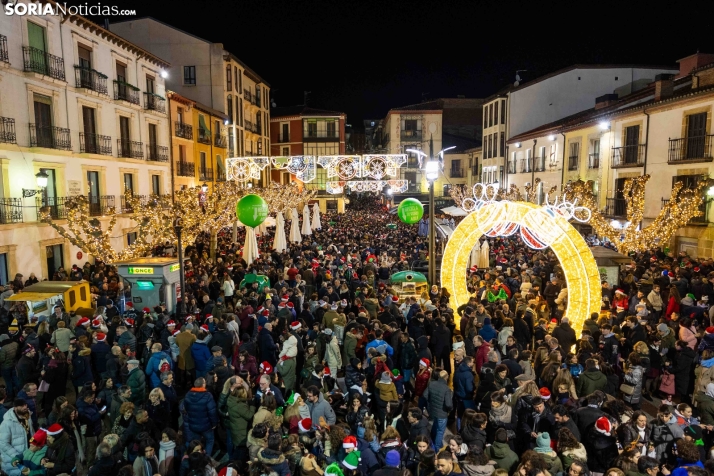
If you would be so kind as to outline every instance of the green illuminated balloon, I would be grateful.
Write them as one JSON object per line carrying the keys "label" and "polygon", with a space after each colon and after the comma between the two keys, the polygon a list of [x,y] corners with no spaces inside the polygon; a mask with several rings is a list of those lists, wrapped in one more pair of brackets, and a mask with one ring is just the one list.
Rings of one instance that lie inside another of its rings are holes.
{"label": "green illuminated balloon", "polygon": [[415,224],[422,218],[424,210],[421,202],[413,198],[408,198],[399,203],[397,214],[401,221],[407,224]]}
{"label": "green illuminated balloon", "polygon": [[269,211],[267,202],[260,196],[253,194],[248,194],[239,200],[236,206],[236,215],[239,221],[246,226],[255,228],[264,222],[268,215]]}

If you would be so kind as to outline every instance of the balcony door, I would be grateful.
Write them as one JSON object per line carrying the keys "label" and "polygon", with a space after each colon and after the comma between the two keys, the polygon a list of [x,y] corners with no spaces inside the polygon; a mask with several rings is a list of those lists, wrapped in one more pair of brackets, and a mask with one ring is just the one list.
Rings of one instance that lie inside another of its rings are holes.
{"label": "balcony door", "polygon": [[99,172],[95,171],[87,171],[87,176],[89,201],[90,215],[99,215],[101,209],[100,205],[99,190]]}
{"label": "balcony door", "polygon": [[705,157],[705,144],[706,134],[707,112],[689,115],[687,119],[687,135],[686,158],[689,159],[696,159]]}
{"label": "balcony door", "polygon": [[52,121],[52,102],[51,98],[42,95],[34,94],[35,133],[37,146],[52,148],[53,146]]}
{"label": "balcony door", "polygon": [[289,140],[289,124],[285,123],[286,124],[281,124],[282,130],[281,141],[286,142],[290,141]]}
{"label": "balcony door", "polygon": [[98,141],[96,136],[95,117],[95,109],[87,106],[82,106],[82,110],[84,133],[84,148],[86,153],[98,153]]}
{"label": "balcony door", "polygon": [[128,117],[120,116],[120,135],[121,147],[120,156],[129,157],[131,149],[130,144],[130,126]]}
{"label": "balcony door", "polygon": [[46,246],[47,266],[47,276],[49,276],[51,280],[54,280],[54,276],[57,271],[64,266],[63,259],[63,245],[57,243],[57,245]]}
{"label": "balcony door", "polygon": [[146,75],[146,92],[152,94],[156,93],[155,92],[155,81],[154,77]]}
{"label": "balcony door", "polygon": [[626,179],[627,178],[619,178],[615,180],[615,193],[614,216],[626,216],[626,202],[625,197],[623,191]]}
{"label": "balcony door", "polygon": [[331,138],[335,138],[337,137],[336,130],[336,122],[334,121],[329,121],[326,123],[327,137]]}
{"label": "balcony door", "polygon": [[625,153],[624,162],[627,164],[634,164],[638,162],[640,125],[627,127],[625,130]]}
{"label": "balcony door", "polygon": [[149,142],[150,156],[150,160],[158,160],[158,146],[157,139],[158,135],[157,130],[157,126],[154,124],[149,124]]}
{"label": "balcony door", "polygon": [[120,98],[127,98],[127,89],[126,85],[127,81],[126,77],[127,77],[126,65],[116,61],[117,89],[117,93]]}
{"label": "balcony door", "polygon": [[46,37],[45,28],[29,21],[27,22],[28,30],[28,40],[29,46],[33,49],[30,54],[33,70],[45,71],[47,66],[46,61],[45,54],[47,50],[46,47]]}
{"label": "balcony door", "polygon": [[78,54],[80,70],[80,83],[81,87],[92,88],[91,75],[91,69],[92,65],[91,60],[91,50],[88,49],[82,46],[78,46]]}

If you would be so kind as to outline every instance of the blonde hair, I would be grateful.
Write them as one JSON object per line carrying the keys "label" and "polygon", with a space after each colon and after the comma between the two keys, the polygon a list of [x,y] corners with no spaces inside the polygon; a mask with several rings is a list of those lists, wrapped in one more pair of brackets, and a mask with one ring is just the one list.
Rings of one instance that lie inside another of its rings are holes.
{"label": "blonde hair", "polygon": [[633,347],[633,350],[639,354],[649,354],[649,348],[646,342],[642,341],[638,341]]}
{"label": "blonde hair", "polygon": [[158,396],[159,398],[159,400],[164,401],[165,399],[163,392],[160,388],[155,388],[150,392],[149,397],[150,398],[154,396]]}
{"label": "blonde hair", "polygon": [[385,441],[389,439],[398,439],[401,441],[399,433],[394,427],[390,426],[388,426],[382,434],[380,440],[381,442]]}

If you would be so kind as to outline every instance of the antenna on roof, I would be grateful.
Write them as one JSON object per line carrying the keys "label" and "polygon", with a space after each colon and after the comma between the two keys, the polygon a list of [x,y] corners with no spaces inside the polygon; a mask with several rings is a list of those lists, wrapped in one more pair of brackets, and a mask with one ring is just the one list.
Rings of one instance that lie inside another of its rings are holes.
{"label": "antenna on roof", "polygon": [[519,74],[517,73],[523,72],[527,72],[527,70],[517,70],[516,72],[514,86],[516,87],[520,85],[520,83],[522,80]]}

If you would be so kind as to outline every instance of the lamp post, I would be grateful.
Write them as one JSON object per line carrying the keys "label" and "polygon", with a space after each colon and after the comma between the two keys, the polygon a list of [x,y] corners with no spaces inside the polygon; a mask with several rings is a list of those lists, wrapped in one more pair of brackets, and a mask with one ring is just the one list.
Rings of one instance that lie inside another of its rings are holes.
{"label": "lamp post", "polygon": [[39,169],[41,170],[35,175],[36,179],[36,183],[39,189],[22,189],[23,198],[28,198],[44,192],[48,182],[48,175],[43,169]]}
{"label": "lamp post", "polygon": [[178,254],[180,269],[180,302],[177,307],[177,314],[180,319],[184,319],[186,315],[185,294],[185,278],[183,254],[182,242],[181,238],[182,234],[182,218],[176,218],[173,223],[174,230],[177,237]]}

